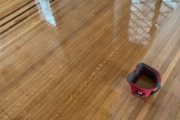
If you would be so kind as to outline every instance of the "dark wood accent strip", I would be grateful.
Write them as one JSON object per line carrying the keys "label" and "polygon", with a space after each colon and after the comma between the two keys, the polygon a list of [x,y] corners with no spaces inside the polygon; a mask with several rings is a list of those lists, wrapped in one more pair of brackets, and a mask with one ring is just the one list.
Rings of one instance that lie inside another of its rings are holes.
{"label": "dark wood accent strip", "polygon": [[13,11],[2,17],[1,16],[0,20],[6,19],[5,18],[17,11],[29,4],[35,0],[32,0],[22,6]]}
{"label": "dark wood accent strip", "polygon": [[[4,30],[5,31],[0,32],[0,35],[4,34],[6,32],[12,28],[20,23],[32,15],[39,10],[35,10],[35,11],[31,13],[27,16],[22,19],[11,26]],[[26,10],[14,17],[3,24],[2,26],[6,24],[16,18],[23,14],[29,10],[36,6],[36,4],[32,6]],[[51,0],[51,2],[50,3],[54,1],[56,0]]]}

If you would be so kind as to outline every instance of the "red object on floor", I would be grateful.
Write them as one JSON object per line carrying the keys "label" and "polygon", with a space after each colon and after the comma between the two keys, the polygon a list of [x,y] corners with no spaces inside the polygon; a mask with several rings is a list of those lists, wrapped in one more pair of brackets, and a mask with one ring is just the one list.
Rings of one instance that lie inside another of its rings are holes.
{"label": "red object on floor", "polygon": [[[133,72],[128,75],[127,80],[128,81],[130,85],[132,90],[132,94],[133,94],[140,97],[149,97],[147,96],[152,95],[158,91],[161,87],[160,82],[161,84],[161,77],[158,71],[151,67],[143,63],[139,63],[136,67],[136,68]],[[140,87],[135,84],[137,81],[142,75],[144,75],[151,79],[154,83],[154,85],[155,85],[153,89],[145,89]]]}

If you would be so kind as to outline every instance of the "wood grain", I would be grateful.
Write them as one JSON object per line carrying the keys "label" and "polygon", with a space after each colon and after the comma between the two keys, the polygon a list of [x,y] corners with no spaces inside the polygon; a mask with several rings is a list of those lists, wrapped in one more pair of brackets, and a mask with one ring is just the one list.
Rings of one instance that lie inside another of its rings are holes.
{"label": "wood grain", "polygon": [[[3,120],[136,120],[180,120],[180,94],[179,92],[180,66],[180,6],[178,2],[174,1],[150,0],[137,0],[133,1],[129,0],[85,0],[87,1],[79,0],[7,0],[0,3],[0,16],[1,20],[0,37],[0,119]],[[147,98],[139,98],[131,94],[131,90],[129,85],[126,81],[126,77],[135,67],[139,62],[143,62],[153,67],[159,71],[162,77],[162,89],[154,95]]]}

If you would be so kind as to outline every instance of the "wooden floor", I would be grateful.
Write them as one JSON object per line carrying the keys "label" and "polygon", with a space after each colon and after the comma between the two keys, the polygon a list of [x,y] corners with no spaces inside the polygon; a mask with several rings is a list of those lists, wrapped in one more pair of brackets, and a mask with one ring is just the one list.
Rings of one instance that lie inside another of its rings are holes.
{"label": "wooden floor", "polygon": [[[0,22],[1,26],[0,30],[1,34],[0,43],[0,120],[180,120],[180,21],[180,6],[177,0],[176,1],[168,0],[164,1],[160,0],[49,0],[0,0]],[[126,81],[126,77],[135,67],[139,62],[143,62],[153,67],[159,71],[162,77],[162,89],[156,94],[147,98],[139,98],[131,94],[131,90],[129,85]]]}

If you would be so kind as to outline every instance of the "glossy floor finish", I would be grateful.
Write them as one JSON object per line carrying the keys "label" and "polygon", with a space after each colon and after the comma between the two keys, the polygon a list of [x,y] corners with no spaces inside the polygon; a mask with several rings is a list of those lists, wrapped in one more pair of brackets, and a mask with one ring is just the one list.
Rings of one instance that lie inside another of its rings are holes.
{"label": "glossy floor finish", "polygon": [[[180,120],[180,37],[180,7],[178,1],[146,0],[50,0],[5,0],[7,1],[0,0],[1,33],[0,44],[0,120],[98,120],[176,120]],[[162,76],[162,89],[156,94],[148,98],[138,98],[131,94],[131,90],[129,85],[126,81],[127,76],[139,62],[144,62],[158,70]]]}

